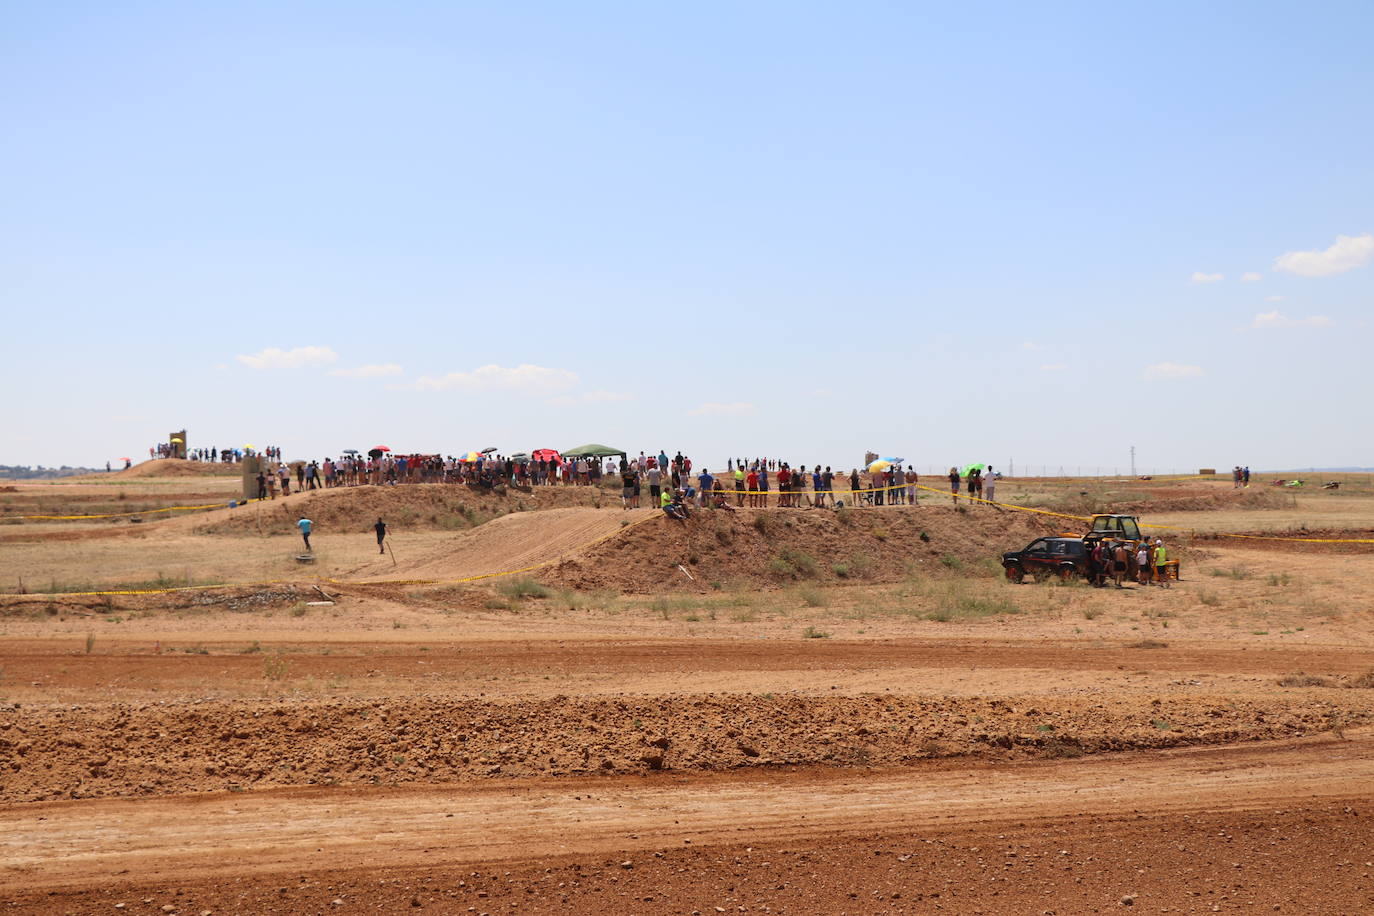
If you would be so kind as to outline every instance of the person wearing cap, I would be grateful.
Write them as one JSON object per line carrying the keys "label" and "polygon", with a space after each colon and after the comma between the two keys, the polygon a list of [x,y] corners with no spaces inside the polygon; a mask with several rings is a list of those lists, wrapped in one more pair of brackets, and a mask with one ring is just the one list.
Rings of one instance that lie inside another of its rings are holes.
{"label": "person wearing cap", "polygon": [[382,518],[379,517],[373,527],[376,537],[380,555],[385,553],[384,543],[387,533],[387,527]]}
{"label": "person wearing cap", "polygon": [[1166,588],[1171,588],[1168,575],[1167,564],[1167,551],[1161,539],[1156,537],[1152,554],[1157,578],[1160,586]]}

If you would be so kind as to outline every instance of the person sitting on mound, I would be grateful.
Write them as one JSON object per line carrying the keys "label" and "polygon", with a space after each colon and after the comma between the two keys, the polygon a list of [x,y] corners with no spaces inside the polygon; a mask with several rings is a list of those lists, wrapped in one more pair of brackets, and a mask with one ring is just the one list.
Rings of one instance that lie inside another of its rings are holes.
{"label": "person sitting on mound", "polygon": [[671,493],[665,491],[660,497],[661,507],[668,517],[684,521],[688,518],[689,513],[684,501],[683,490],[679,488]]}

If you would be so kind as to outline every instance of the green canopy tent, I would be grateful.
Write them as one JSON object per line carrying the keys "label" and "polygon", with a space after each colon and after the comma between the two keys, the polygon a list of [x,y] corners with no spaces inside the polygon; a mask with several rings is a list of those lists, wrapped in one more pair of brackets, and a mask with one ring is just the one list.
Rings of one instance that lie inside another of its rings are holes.
{"label": "green canopy tent", "polygon": [[561,455],[565,458],[596,458],[617,457],[622,460],[628,460],[627,452],[596,443],[591,443],[572,449],[564,450]]}

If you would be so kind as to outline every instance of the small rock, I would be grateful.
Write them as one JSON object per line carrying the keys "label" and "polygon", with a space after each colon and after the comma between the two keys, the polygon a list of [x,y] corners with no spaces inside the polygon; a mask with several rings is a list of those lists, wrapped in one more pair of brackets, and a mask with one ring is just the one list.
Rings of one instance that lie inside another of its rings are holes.
{"label": "small rock", "polygon": [[330,903],[334,906],[340,906],[344,905],[344,899],[336,898]]}
{"label": "small rock", "polygon": [[1135,898],[1134,895],[1123,895],[1120,900],[1120,904],[1123,906],[1133,906],[1135,902]]}
{"label": "small rock", "polygon": [[629,869],[633,868],[633,864],[631,860],[627,860],[620,863],[620,867],[623,869]]}

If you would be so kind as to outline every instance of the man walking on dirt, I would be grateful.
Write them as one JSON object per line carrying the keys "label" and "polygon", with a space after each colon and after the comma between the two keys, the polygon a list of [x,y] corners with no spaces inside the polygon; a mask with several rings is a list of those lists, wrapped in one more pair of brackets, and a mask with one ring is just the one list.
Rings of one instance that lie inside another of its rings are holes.
{"label": "man walking on dirt", "polygon": [[310,542],[310,536],[313,524],[309,518],[301,517],[296,524],[302,535],[307,553],[313,553]]}
{"label": "man walking on dirt", "polygon": [[[387,535],[387,527],[382,518],[379,517],[373,527],[376,537],[380,555],[385,553],[384,541]],[[307,535],[307,548],[308,546],[308,533]]]}

